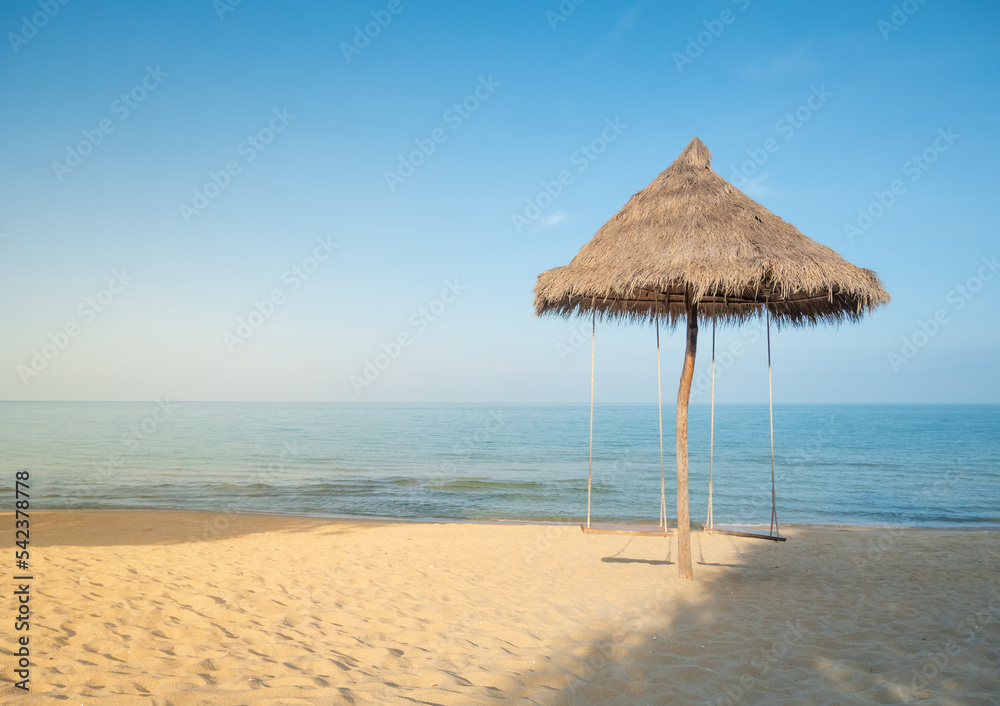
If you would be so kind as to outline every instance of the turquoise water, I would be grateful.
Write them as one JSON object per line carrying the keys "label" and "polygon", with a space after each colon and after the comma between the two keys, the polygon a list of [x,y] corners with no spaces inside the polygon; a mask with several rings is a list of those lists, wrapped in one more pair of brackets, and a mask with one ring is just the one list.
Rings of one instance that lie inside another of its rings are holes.
{"label": "turquoise water", "polygon": [[[0,407],[0,508],[12,509],[14,471],[30,471],[32,508],[159,508],[425,519],[577,521],[586,515],[588,408],[584,405],[382,405],[288,403],[111,403],[1,402]],[[1000,406],[937,406],[808,405],[775,407],[775,437],[779,520],[784,524],[991,526],[1000,519]],[[657,520],[659,504],[659,452],[656,405],[607,405],[595,409],[593,518],[597,521]],[[715,521],[766,525],[770,516],[770,473],[767,406],[723,405],[716,408]],[[692,520],[704,521],[708,489],[709,407],[693,406],[690,427]],[[664,440],[668,512],[673,513],[673,409],[664,408]]]}

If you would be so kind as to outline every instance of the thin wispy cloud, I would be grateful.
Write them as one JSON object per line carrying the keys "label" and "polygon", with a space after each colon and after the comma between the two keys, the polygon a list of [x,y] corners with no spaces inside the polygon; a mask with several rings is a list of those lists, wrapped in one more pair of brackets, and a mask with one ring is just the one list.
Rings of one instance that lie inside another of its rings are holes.
{"label": "thin wispy cloud", "polygon": [[617,20],[613,29],[602,37],[595,49],[582,60],[581,64],[585,65],[600,57],[606,49],[620,40],[622,36],[628,32],[634,24],[636,18],[642,10],[644,6],[648,4],[648,0],[639,0]]}
{"label": "thin wispy cloud", "polygon": [[543,230],[560,224],[568,220],[569,216],[565,211],[560,211],[555,213],[546,215],[539,220],[535,230]]}
{"label": "thin wispy cloud", "polygon": [[768,177],[767,172],[747,179],[745,183],[740,187],[743,192],[754,198],[762,197],[768,195],[771,191],[764,184]]}
{"label": "thin wispy cloud", "polygon": [[611,40],[618,40],[624,32],[631,28],[637,15],[642,7],[646,4],[647,0],[641,0],[634,5],[623,15],[619,19],[614,29],[609,36]]}
{"label": "thin wispy cloud", "polygon": [[761,63],[745,67],[741,72],[743,78],[755,82],[802,75],[812,70],[816,66],[812,54],[812,41],[806,41],[783,53],[773,56]]}

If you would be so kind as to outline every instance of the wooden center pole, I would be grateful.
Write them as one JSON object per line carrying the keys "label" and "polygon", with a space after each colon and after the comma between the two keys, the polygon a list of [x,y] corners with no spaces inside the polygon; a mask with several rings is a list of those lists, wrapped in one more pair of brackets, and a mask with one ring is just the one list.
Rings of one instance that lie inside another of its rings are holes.
{"label": "wooden center pole", "polygon": [[690,536],[688,475],[688,411],[691,387],[695,364],[698,328],[697,315],[697,304],[692,302],[689,290],[686,294],[687,316],[687,330],[686,347],[677,400],[676,427],[677,490],[678,551],[678,564],[679,574],[682,579],[693,579]]}

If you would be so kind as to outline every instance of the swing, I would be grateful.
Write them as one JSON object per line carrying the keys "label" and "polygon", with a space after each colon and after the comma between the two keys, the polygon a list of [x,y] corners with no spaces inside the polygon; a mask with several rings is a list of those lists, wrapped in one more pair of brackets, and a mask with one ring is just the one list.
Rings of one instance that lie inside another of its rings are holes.
{"label": "swing", "polygon": [[771,468],[771,490],[772,508],[770,528],[768,532],[756,531],[749,528],[718,526],[714,524],[713,502],[714,430],[715,381],[715,323],[713,319],[711,393],[710,452],[710,471],[707,521],[703,531],[708,533],[721,534],[783,542],[788,539],[779,532],[776,508],[773,421],[773,400],[771,376],[770,315],[768,311],[767,320],[767,348],[768,370]]}
{"label": "swing", "polygon": [[659,415],[659,431],[661,474],[660,519],[659,525],[649,524],[592,524],[591,519],[593,432],[594,387],[594,373],[596,330],[596,309],[592,319],[592,359],[590,409],[590,432],[589,451],[587,521],[580,526],[584,534],[598,534],[667,537],[674,535],[672,529],[666,526],[666,516],[662,421],[662,394],[660,380],[660,354],[658,321],[656,326]]}

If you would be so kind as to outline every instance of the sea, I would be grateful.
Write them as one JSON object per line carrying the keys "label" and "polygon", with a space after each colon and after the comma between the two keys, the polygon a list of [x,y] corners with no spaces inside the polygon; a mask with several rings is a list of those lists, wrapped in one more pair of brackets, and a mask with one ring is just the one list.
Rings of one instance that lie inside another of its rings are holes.
{"label": "sea", "polygon": [[[167,509],[438,521],[580,522],[587,516],[589,409],[588,405],[502,404],[205,403],[163,400],[150,402],[0,402],[0,511],[15,508],[15,473],[27,470],[31,508]],[[777,405],[774,410],[774,482],[779,525],[886,526],[1000,528],[1000,405]],[[661,470],[657,405],[597,405],[594,414],[592,477],[592,519],[599,522],[656,522],[659,518]],[[771,460],[767,405],[717,405],[711,466],[715,522],[767,527],[771,516]],[[697,523],[706,520],[710,466],[710,407],[692,405],[689,426],[691,519]],[[663,471],[668,516],[675,517],[674,409],[663,407]]]}

